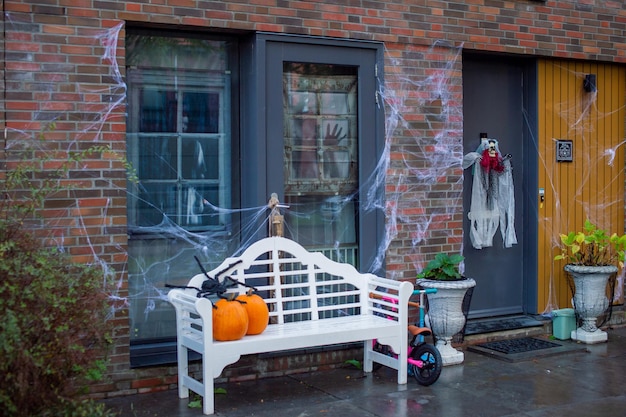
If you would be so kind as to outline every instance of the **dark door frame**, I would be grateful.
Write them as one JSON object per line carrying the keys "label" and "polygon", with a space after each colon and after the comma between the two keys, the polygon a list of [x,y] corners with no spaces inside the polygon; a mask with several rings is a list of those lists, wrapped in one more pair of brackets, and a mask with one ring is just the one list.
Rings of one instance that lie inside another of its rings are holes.
{"label": "dark door frame", "polygon": [[[358,113],[359,123],[359,186],[361,190],[371,179],[371,175],[377,168],[378,162],[385,148],[383,104],[377,105],[378,82],[383,78],[384,51],[382,42],[339,40],[302,36],[258,33],[245,42],[242,48],[242,97],[247,97],[241,104],[241,120],[246,120],[246,124],[241,126],[241,147],[242,167],[242,207],[253,207],[266,203],[272,191],[279,193],[279,200],[283,199],[283,189],[284,177],[282,160],[276,164],[276,155],[283,155],[282,82],[283,62],[288,61],[357,66],[359,83]],[[375,270],[369,270],[377,256],[384,238],[385,222],[384,213],[380,210],[363,210],[359,203],[358,237],[360,269],[384,275],[384,262]],[[372,125],[364,129],[361,121],[366,121]],[[264,232],[262,227],[257,233]],[[248,238],[256,239],[259,235]]]}

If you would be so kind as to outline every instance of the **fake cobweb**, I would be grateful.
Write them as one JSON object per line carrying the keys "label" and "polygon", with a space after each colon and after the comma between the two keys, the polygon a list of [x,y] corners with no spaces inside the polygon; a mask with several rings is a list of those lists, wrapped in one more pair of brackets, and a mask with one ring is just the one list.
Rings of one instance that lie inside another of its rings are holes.
{"label": "fake cobweb", "polygon": [[[618,180],[625,167],[616,165],[617,152],[623,152],[624,141],[620,141],[614,147],[603,148],[595,142],[596,122],[610,116],[599,108],[598,97],[599,92],[594,86],[576,100],[571,100],[555,103],[552,109],[567,127],[567,137],[577,137],[577,148],[584,151],[580,152],[583,162],[577,166],[580,171],[577,175],[575,192],[563,200],[558,191],[558,182],[568,180],[562,177],[557,168],[550,172],[545,156],[538,152],[539,166],[546,171],[546,187],[545,194],[554,199],[554,216],[541,216],[543,207],[541,195],[535,200],[539,206],[539,224],[544,229],[546,236],[550,238],[552,253],[557,254],[561,245],[560,233],[579,232],[583,230],[581,225],[572,230],[568,223],[567,212],[568,206],[581,206],[585,217],[601,229],[614,219],[615,210],[622,210],[623,200],[611,200],[615,195],[610,189],[618,188],[622,194],[623,185]],[[556,262],[551,262],[547,304],[542,314],[547,315],[560,308],[573,307],[573,299],[566,305],[559,305],[557,301],[555,279],[562,272],[555,269],[562,267]],[[623,300],[625,271],[622,267],[617,276],[609,280],[606,290],[607,294],[613,294],[614,303]],[[595,177],[598,168],[603,166],[612,170],[614,174],[612,180],[606,182],[594,190],[596,181]],[[575,72],[568,70],[569,74],[575,77],[579,85],[587,85],[586,72]],[[605,322],[610,319],[612,304],[608,303],[604,313],[599,318]],[[552,138],[553,148],[559,150],[562,142],[557,138]],[[575,288],[572,280],[568,279],[570,294],[574,294]],[[585,196],[588,188],[592,188],[593,198]],[[536,149],[538,140],[533,137],[533,143]],[[529,117],[525,111],[525,121]]]}
{"label": "fake cobweb", "polygon": [[[361,271],[378,271],[385,261],[388,265],[402,264],[411,270],[410,276],[421,270],[430,257],[420,250],[434,240],[456,242],[454,247],[462,251],[462,239],[459,220],[467,221],[463,206],[463,186],[462,110],[459,105],[461,48],[438,42],[423,53],[439,63],[418,76],[385,50],[385,67],[389,69],[378,86],[385,117],[385,146],[374,172],[358,191],[360,210],[382,213],[385,219],[385,233],[374,258],[367,260],[367,265],[360,265]],[[205,213],[237,214],[248,220],[230,233],[192,232],[180,227],[164,214],[160,224],[143,231],[163,233],[186,243],[183,250],[160,252],[158,259],[145,259],[128,252],[122,242],[114,244],[115,253],[103,255],[90,232],[94,226],[120,233],[110,222],[115,195],[127,193],[125,182],[117,178],[98,178],[98,185],[114,191],[111,195],[98,198],[100,220],[85,216],[82,205],[88,200],[78,189],[69,195],[71,203],[59,210],[57,218],[50,218],[44,228],[57,231],[49,237],[59,249],[71,251],[69,234],[82,236],[86,245],[80,249],[91,257],[93,263],[103,268],[114,314],[119,310],[129,308],[132,338],[141,339],[173,334],[174,327],[159,329],[160,323],[172,322],[173,312],[167,301],[165,283],[171,283],[171,276],[187,270],[182,284],[198,271],[192,256],[204,259],[223,259],[239,252],[251,243],[246,237],[269,231],[269,210],[266,201],[255,207],[227,208],[205,204]],[[5,133],[5,149],[9,151],[31,146],[39,149],[38,128],[46,123],[55,123],[56,129],[47,132],[48,139],[57,140],[69,150],[77,148],[79,143],[110,144],[123,155],[125,143],[109,142],[107,134],[112,125],[123,126],[127,87],[119,69],[117,52],[123,24],[84,36],[99,54],[98,71],[107,81],[96,84],[68,79],[64,74],[73,72],[65,62],[58,74],[43,65],[31,73],[44,102],[35,117],[36,123],[24,123],[19,129],[10,121]],[[591,97],[584,106],[562,102],[563,115],[573,130],[586,132],[585,113],[596,109]],[[53,107],[64,99],[55,99],[55,92],[69,91],[85,99],[74,108]],[[6,41],[15,41],[25,29],[17,18],[7,14]],[[554,247],[558,242],[558,234],[551,232],[562,230],[563,218],[548,218],[540,220],[553,236]],[[310,216],[296,205],[280,209],[294,218]],[[587,162],[612,164],[617,149],[606,149],[604,160]],[[336,259],[343,260],[338,243],[330,242],[329,247]],[[388,267],[387,276],[398,279],[404,277],[404,271]],[[79,133],[66,128],[67,118],[78,119]],[[431,199],[432,195],[441,192],[441,184],[446,184],[446,199]],[[545,312],[557,308],[555,299],[552,293]],[[404,252],[394,249],[395,242],[403,242]],[[76,221],[69,229],[64,223],[68,217]],[[290,222],[285,222],[285,234],[289,236]],[[7,78],[16,76],[11,69],[7,69]],[[126,169],[118,162],[117,174]],[[117,268],[113,268],[111,259],[116,259]],[[458,178],[458,182],[450,184],[450,178]],[[342,204],[342,200],[335,200],[332,204]],[[90,101],[95,97],[108,99]],[[532,138],[535,148],[538,140]],[[128,274],[128,291],[125,281]]]}

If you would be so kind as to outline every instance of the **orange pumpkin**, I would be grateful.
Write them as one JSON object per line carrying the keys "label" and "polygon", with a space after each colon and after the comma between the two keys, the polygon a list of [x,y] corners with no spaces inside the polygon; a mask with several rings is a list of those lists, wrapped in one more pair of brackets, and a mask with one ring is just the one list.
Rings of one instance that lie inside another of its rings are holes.
{"label": "orange pumpkin", "polygon": [[242,304],[238,301],[231,299],[219,299],[213,306],[213,314],[212,318],[213,328],[213,339],[220,341],[240,340],[246,333],[248,328],[248,315]]}
{"label": "orange pumpkin", "polygon": [[256,335],[262,333],[267,327],[269,319],[269,312],[268,307],[263,298],[249,290],[246,294],[241,294],[236,299],[241,302],[248,315],[249,323],[246,335]]}

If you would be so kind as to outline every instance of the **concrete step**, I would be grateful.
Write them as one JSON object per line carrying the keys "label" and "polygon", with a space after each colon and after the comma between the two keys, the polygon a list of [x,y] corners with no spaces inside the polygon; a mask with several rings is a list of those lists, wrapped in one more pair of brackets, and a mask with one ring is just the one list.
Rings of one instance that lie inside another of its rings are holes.
{"label": "concrete step", "polygon": [[460,346],[474,345],[494,341],[518,338],[545,335],[552,335],[552,325],[550,320],[542,326],[538,326],[522,328],[484,333],[466,335],[463,342]]}
{"label": "concrete step", "polygon": [[[525,337],[542,336],[540,335],[549,336],[553,334],[552,321],[548,318],[537,316],[528,316],[541,324],[539,325],[533,325],[532,320],[528,320],[526,324],[514,329],[505,329],[493,331],[480,331],[481,327],[482,329],[497,328],[497,325],[493,325],[489,321],[506,320],[520,316],[513,317],[508,317],[482,320],[485,325],[481,326],[481,320],[469,320],[467,325],[471,328],[471,324],[479,324],[474,326],[474,331],[466,332],[463,342],[456,344],[459,347],[471,345],[482,344],[487,342]],[[612,311],[611,320],[602,327],[605,329],[612,327],[618,327],[626,325],[626,312],[623,306],[614,306]]]}
{"label": "concrete step", "polygon": [[463,344],[469,344],[484,343],[488,341],[492,341],[530,336],[535,336],[543,334],[551,333],[551,320],[547,318],[537,315],[529,315],[519,314],[494,318],[474,319],[470,319],[466,326]]}

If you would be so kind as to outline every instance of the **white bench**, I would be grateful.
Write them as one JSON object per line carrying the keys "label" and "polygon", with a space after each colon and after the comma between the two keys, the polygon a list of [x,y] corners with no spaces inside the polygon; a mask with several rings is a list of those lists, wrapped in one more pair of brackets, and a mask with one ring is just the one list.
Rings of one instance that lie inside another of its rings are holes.
{"label": "white bench", "polygon": [[[270,311],[270,324],[262,334],[247,336],[235,341],[214,341],[212,335],[212,303],[210,299],[197,297],[198,292],[193,289],[172,289],[167,296],[176,309],[178,356],[178,391],[180,398],[187,398],[190,390],[202,396],[204,414],[214,414],[214,381],[227,365],[237,362],[242,355],[363,341],[364,345],[363,371],[371,372],[374,361],[398,370],[397,384],[407,384],[408,302],[413,290],[413,284],[378,277],[370,273],[360,274],[353,266],[330,260],[321,253],[311,253],[294,241],[280,237],[269,237],[252,244],[240,256],[229,258],[208,274],[212,277],[228,268],[227,276],[254,286],[267,303]],[[189,373],[188,349],[202,354],[202,380],[193,378]],[[398,355],[398,359],[373,351],[373,338],[391,346]],[[206,276],[200,273],[190,280],[188,286],[200,288]],[[239,286],[228,291],[244,293],[248,288]],[[372,298],[372,294],[384,296],[384,300]]]}

